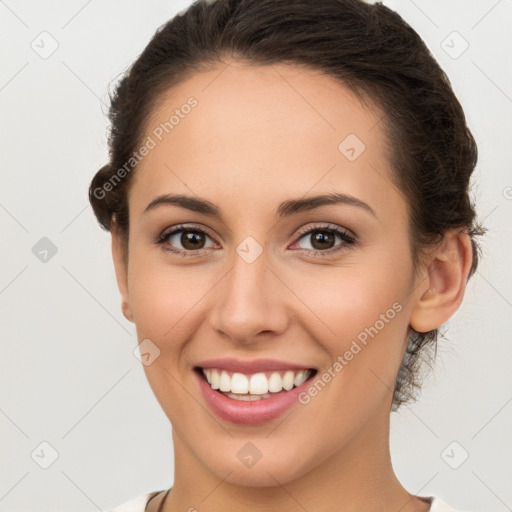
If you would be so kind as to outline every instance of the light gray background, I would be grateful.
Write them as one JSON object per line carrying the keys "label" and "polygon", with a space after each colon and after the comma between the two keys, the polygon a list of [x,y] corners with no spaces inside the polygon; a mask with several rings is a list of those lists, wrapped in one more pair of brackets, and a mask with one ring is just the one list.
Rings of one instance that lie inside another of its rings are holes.
{"label": "light gray background", "polygon": [[[173,483],[173,457],[170,426],[147,382],[140,362],[132,353],[137,344],[134,326],[123,318],[110,253],[110,236],[99,229],[87,200],[87,189],[94,172],[107,161],[107,89],[143,49],[156,29],[191,1],[28,1],[0,0],[0,53],[1,163],[0,217],[3,236],[0,279],[2,400],[1,405],[2,460],[0,488],[0,511],[103,511],[145,492],[167,488]],[[441,341],[436,369],[426,381],[421,401],[393,416],[391,444],[395,472],[410,492],[439,496],[458,509],[486,512],[512,510],[511,462],[512,458],[512,424],[511,339],[512,287],[511,252],[512,176],[510,158],[512,125],[511,0],[390,0],[385,3],[399,12],[421,35],[450,78],[479,145],[479,161],[473,185],[479,216],[490,230],[483,245],[485,256],[475,277],[470,282],[463,305],[449,323],[448,341]],[[58,248],[42,262],[31,249],[45,236]],[[47,31],[60,45],[52,55],[43,60],[30,44],[49,51],[52,43],[42,32]],[[454,30],[470,44],[459,58],[453,58],[463,43]],[[39,466],[52,462],[52,448],[41,443],[49,443],[59,456],[46,470]],[[470,457],[456,469],[464,457],[466,450]]]}

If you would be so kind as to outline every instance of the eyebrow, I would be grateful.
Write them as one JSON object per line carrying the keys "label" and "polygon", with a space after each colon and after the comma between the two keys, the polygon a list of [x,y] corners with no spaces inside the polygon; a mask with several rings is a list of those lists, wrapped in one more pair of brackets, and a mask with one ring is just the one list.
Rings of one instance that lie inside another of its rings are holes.
{"label": "eyebrow", "polygon": [[[377,218],[377,216],[373,209],[368,204],[353,196],[342,193],[331,193],[306,198],[294,199],[285,201],[280,204],[276,212],[276,216],[280,219],[301,212],[310,211],[325,205],[340,204],[346,204],[360,208],[368,212]],[[201,198],[178,194],[165,194],[157,197],[148,204],[143,213],[145,213],[163,205],[174,205],[195,212],[216,217],[225,222],[220,208],[209,201]]]}

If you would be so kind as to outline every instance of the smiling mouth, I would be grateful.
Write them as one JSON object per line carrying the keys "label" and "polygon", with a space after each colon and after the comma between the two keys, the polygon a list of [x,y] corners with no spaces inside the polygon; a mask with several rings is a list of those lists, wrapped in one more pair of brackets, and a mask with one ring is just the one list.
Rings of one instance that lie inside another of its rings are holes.
{"label": "smiling mouth", "polygon": [[225,396],[236,400],[249,401],[254,401],[271,398],[277,395],[285,393],[299,386],[312,379],[317,373],[317,369],[285,370],[268,371],[249,374],[225,370],[221,368],[210,368],[194,367],[194,371],[199,374],[201,378],[207,382],[212,389]]}

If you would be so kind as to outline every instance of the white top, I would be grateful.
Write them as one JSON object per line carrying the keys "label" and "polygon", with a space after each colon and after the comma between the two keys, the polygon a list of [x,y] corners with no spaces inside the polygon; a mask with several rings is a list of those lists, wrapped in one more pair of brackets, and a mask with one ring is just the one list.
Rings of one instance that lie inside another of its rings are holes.
{"label": "white top", "polygon": [[[150,499],[163,491],[156,491],[144,494],[130,500],[112,510],[106,512],[145,512],[146,506]],[[464,512],[462,511],[458,511],[447,504],[437,497],[433,496],[427,498],[432,500],[430,512]]]}

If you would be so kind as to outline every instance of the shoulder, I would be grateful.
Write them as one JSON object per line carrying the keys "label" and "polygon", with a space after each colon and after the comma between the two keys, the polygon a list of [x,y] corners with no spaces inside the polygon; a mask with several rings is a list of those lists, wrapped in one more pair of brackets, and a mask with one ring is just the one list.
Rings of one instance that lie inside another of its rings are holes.
{"label": "shoulder", "polygon": [[429,512],[465,512],[455,509],[437,497],[432,497],[431,507]]}
{"label": "shoulder", "polygon": [[146,506],[150,499],[158,494],[163,491],[155,491],[153,492],[147,493],[131,499],[113,509],[108,510],[107,512],[145,512]]}

